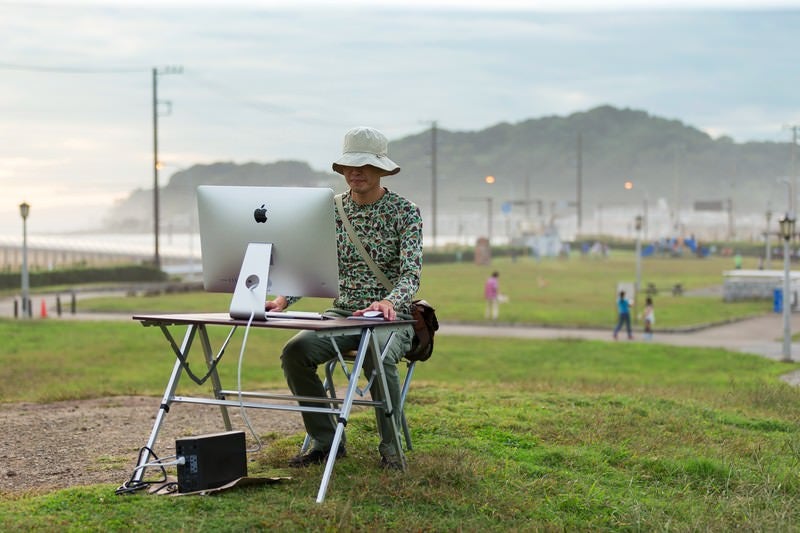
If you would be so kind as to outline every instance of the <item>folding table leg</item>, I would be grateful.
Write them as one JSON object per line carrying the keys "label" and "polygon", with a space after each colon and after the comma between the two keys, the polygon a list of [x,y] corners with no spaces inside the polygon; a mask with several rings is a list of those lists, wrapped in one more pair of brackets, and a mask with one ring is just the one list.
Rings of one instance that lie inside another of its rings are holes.
{"label": "folding table leg", "polygon": [[[373,363],[376,373],[376,380],[374,385],[378,387],[381,391],[385,408],[383,415],[388,418],[391,435],[388,437],[394,442],[394,446],[400,456],[401,462],[405,470],[405,460],[399,431],[395,414],[395,409],[400,409],[402,414],[402,399],[400,405],[393,406],[384,369],[382,362],[385,358],[390,347],[394,339],[395,333],[391,332],[381,352],[375,337],[373,340],[373,348],[368,355],[373,356]],[[379,434],[382,426],[379,419],[378,422]],[[376,415],[380,415],[380,411],[376,409]]]}
{"label": "folding table leg", "polygon": [[[148,463],[164,418],[170,407],[171,402],[174,397],[176,391],[180,376],[183,371],[183,366],[180,360],[176,358],[176,361],[169,379],[150,435],[146,445],[147,453],[140,454],[139,459],[132,480],[137,482],[142,480],[144,473],[143,465]],[[181,352],[184,356],[188,353],[197,330],[197,325],[191,324],[187,328],[183,341],[180,348]]]}
{"label": "folding table leg", "polygon": [[358,383],[358,381],[364,361],[370,348],[370,340],[372,337],[372,330],[366,327],[362,333],[361,339],[357,351],[355,360],[352,367],[347,390],[340,409],[337,426],[330,452],[325,467],[316,502],[321,504],[324,500],[335,462],[337,453],[343,437],[344,431],[352,406]]}
{"label": "folding table leg", "polygon": [[[218,373],[215,367],[213,367],[213,352],[211,348],[206,325],[200,324],[200,340],[202,345],[206,364],[211,374],[210,378],[212,382],[214,398],[224,400],[225,396],[221,393],[222,388]],[[220,404],[221,413],[226,431],[232,431],[232,426],[229,414],[226,406]]]}
{"label": "folding table leg", "polygon": [[410,432],[405,413],[405,402],[410,386],[413,377],[416,361],[411,361],[408,365],[406,374],[401,392],[400,403],[402,429],[404,436],[407,450],[412,450],[412,444]]}

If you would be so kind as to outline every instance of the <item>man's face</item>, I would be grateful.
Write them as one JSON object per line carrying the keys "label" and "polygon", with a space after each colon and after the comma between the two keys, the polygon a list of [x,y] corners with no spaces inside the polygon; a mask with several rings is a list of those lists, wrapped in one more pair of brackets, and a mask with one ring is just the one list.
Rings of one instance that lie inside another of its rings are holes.
{"label": "man's face", "polygon": [[355,167],[343,166],[343,174],[348,185],[353,192],[361,195],[365,195],[373,192],[380,187],[380,180],[384,172],[376,167],[369,165],[359,167]]}

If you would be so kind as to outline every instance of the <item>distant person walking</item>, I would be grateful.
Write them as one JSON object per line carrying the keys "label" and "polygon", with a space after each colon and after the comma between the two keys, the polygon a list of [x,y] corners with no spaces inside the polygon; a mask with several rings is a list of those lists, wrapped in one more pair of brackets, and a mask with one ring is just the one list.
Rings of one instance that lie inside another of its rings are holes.
{"label": "distant person walking", "polygon": [[651,296],[646,299],[645,307],[643,310],[642,315],[644,323],[644,336],[645,340],[652,340],[653,336],[653,332],[652,328],[655,322],[655,317],[654,306]]}
{"label": "distant person walking", "polygon": [[499,273],[495,270],[487,280],[486,280],[484,288],[484,295],[486,302],[485,318],[497,321],[499,314]]}
{"label": "distant person walking", "polygon": [[734,257],[734,263],[735,269],[742,269],[743,259],[741,254],[737,251]]}
{"label": "distant person walking", "polygon": [[620,291],[618,300],[617,301],[618,321],[613,333],[614,340],[618,339],[618,334],[624,324],[626,327],[627,334],[629,340],[633,338],[631,329],[630,310],[630,302],[625,296],[625,291]]}

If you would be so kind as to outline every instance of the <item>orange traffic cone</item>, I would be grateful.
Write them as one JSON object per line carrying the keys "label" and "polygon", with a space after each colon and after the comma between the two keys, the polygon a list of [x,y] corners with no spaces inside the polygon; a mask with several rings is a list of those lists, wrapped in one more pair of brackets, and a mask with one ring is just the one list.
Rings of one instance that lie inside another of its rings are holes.
{"label": "orange traffic cone", "polygon": [[47,310],[46,303],[44,299],[42,299],[41,302],[41,318],[47,318]]}

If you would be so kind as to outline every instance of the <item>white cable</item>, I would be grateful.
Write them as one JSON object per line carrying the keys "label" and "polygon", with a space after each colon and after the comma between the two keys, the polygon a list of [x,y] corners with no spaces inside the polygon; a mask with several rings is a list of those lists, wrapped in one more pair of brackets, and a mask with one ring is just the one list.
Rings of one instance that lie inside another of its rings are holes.
{"label": "white cable", "polygon": [[[176,456],[171,456],[163,458],[157,460],[157,461],[140,465],[135,468],[134,471],[144,468],[149,467],[161,467],[179,465],[184,465],[186,462],[186,458],[183,456],[178,457]],[[177,457],[175,461],[167,462],[162,462],[173,457]]]}
{"label": "white cable", "polygon": [[240,407],[241,416],[246,425],[256,442],[256,447],[252,449],[248,449],[247,452],[251,453],[259,451],[262,447],[262,442],[254,430],[246,413],[243,401],[241,377],[242,364],[249,331],[255,315],[255,308],[251,312],[244,334],[238,363],[237,376],[237,384],[238,396]]}

